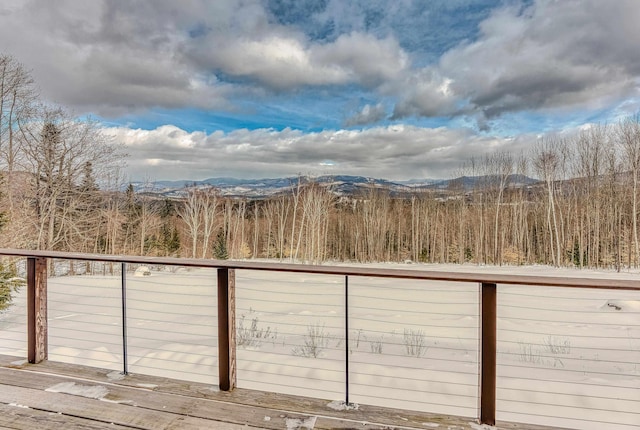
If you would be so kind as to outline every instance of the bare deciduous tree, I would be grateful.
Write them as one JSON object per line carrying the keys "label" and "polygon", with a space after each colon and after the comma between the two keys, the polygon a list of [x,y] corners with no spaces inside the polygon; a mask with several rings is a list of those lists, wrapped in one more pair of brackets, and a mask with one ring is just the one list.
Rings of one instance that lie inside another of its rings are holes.
{"label": "bare deciduous tree", "polygon": [[69,245],[76,238],[84,238],[84,233],[78,230],[80,218],[89,214],[93,207],[86,204],[88,197],[98,189],[101,178],[120,164],[124,155],[117,144],[110,141],[101,131],[97,123],[89,120],[79,121],[73,119],[61,109],[49,109],[45,108],[41,116],[44,120],[21,125],[23,155],[22,168],[32,175],[31,192],[34,225],[37,232],[36,246],[40,249],[58,249],[64,244]]}
{"label": "bare deciduous tree", "polygon": [[37,98],[34,80],[24,66],[12,57],[7,55],[0,55],[0,154],[9,174],[14,170],[19,151],[19,142],[17,138],[21,123],[26,125],[35,115],[35,102]]}
{"label": "bare deciduous tree", "polygon": [[632,207],[630,216],[632,221],[634,257],[633,263],[637,268],[640,255],[640,248],[638,232],[638,197],[640,178],[640,116],[626,119],[617,125],[616,132],[616,137],[621,147],[626,161],[625,166],[629,173],[631,184],[631,195]]}
{"label": "bare deciduous tree", "polygon": [[534,149],[533,162],[533,166],[536,172],[545,184],[547,193],[547,227],[550,240],[550,244],[551,260],[555,266],[559,266],[561,255],[559,228],[557,219],[556,202],[556,182],[560,174],[560,170],[564,168],[564,162],[560,148],[563,143],[556,139],[547,138],[540,141]]}
{"label": "bare deciduous tree", "polygon": [[201,189],[194,186],[186,189],[186,198],[182,206],[177,213],[187,226],[189,234],[191,238],[191,257],[196,259],[198,250],[198,243],[201,241],[202,258],[205,258],[210,247],[211,237],[216,227],[216,217],[219,200],[219,192],[213,187],[208,187]]}

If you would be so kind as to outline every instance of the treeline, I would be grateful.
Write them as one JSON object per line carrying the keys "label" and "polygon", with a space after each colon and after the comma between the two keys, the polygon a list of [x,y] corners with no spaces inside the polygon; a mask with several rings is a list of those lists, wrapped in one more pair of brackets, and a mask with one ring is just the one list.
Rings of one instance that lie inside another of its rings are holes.
{"label": "treeline", "polygon": [[[214,188],[186,188],[182,199],[161,199],[151,193],[137,192],[123,181],[119,170],[126,156],[116,142],[108,141],[95,122],[76,119],[59,108],[41,104],[29,73],[14,58],[0,55],[0,160],[2,185],[0,199],[0,239],[5,247],[116,254],[160,255],[206,258],[265,258],[319,263],[327,260],[350,261],[414,261],[438,263],[535,264],[587,267],[637,267],[639,262],[638,201],[640,170],[640,121],[634,117],[609,126],[593,126],[569,137],[544,137],[525,154],[495,153],[470,161],[455,175],[476,178],[473,182],[453,181],[443,190],[419,190],[399,196],[375,187],[356,196],[338,196],[329,188],[319,183],[295,181],[288,192],[262,200],[226,199]],[[539,178],[536,184],[518,183],[525,176]]]}
{"label": "treeline", "polygon": [[44,103],[40,100],[35,83],[25,67],[11,56],[0,55],[0,201],[0,237],[3,245],[35,249],[73,249],[77,247],[88,248],[82,241],[98,234],[101,210],[109,193],[104,190],[117,186],[119,171],[125,156],[118,144],[109,140],[101,131],[98,123],[89,119],[79,120],[59,106]]}
{"label": "treeline", "polygon": [[[562,266],[623,268],[638,266],[638,181],[640,174],[640,122],[633,118],[612,126],[594,126],[568,139],[550,138],[538,142],[525,157],[500,152],[470,162],[460,171],[475,180],[453,180],[446,189],[418,191],[399,196],[375,186],[358,195],[338,197],[327,185],[303,181],[293,182],[288,192],[262,200],[247,200],[222,197],[216,188],[186,187],[182,199],[161,199],[151,193],[135,192],[131,185],[124,191],[99,189],[88,164],[52,198],[47,175],[30,173],[25,181],[18,182],[22,192],[7,192],[3,198],[7,224],[3,242],[20,247],[117,254],[162,255],[204,258],[265,258],[319,263],[327,260],[350,261],[414,261],[438,263],[543,264]],[[49,143],[51,129],[44,127],[39,139]],[[541,179],[532,185],[520,181],[526,175]]]}
{"label": "treeline", "polygon": [[[571,137],[553,137],[542,139],[525,154],[514,155],[502,151],[467,163],[458,173],[467,177],[452,181],[446,189],[417,191],[401,196],[393,195],[387,190],[373,187],[360,195],[337,197],[329,187],[314,183],[293,182],[289,192],[263,200],[251,201],[223,198],[215,188],[188,188],[183,202],[159,202],[142,195],[136,196],[137,212],[146,214],[147,228],[135,230],[140,245],[139,252],[210,258],[268,258],[319,263],[327,260],[350,261],[415,261],[437,263],[516,264],[546,264],[562,266],[622,268],[638,266],[640,256],[638,230],[638,187],[640,176],[640,120],[631,118],[610,126],[592,126]],[[522,179],[529,176],[539,178],[538,183],[526,184]]]}

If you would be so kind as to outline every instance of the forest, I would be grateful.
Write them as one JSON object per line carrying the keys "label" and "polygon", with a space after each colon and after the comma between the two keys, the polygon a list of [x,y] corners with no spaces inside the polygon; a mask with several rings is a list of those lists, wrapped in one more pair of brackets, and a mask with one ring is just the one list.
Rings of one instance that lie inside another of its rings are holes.
{"label": "forest", "polygon": [[[227,198],[213,187],[186,187],[181,198],[160,198],[153,194],[137,192],[123,178],[126,155],[124,146],[105,137],[97,121],[76,118],[62,108],[41,102],[31,75],[14,57],[0,55],[0,238],[3,247],[56,250],[78,252],[230,259],[262,258],[313,263],[325,261],[463,263],[506,265],[545,264],[559,266],[622,268],[639,266],[638,200],[640,173],[640,118],[631,116],[612,124],[591,125],[571,134],[545,135],[525,153],[489,152],[483,157],[469,160],[450,176],[476,178],[471,187],[462,180],[452,181],[446,189],[420,189],[399,196],[377,186],[356,195],[338,195],[329,187],[300,178],[292,183],[288,192],[262,199]],[[526,175],[538,181],[528,185],[518,180]]]}

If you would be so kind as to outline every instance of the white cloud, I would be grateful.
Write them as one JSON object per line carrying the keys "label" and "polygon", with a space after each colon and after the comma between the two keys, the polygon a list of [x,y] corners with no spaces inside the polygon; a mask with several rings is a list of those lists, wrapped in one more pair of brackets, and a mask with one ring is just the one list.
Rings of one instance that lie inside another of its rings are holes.
{"label": "white cloud", "polygon": [[[52,2],[41,0],[23,0],[20,7],[0,17],[0,51],[12,54],[30,68],[45,98],[87,112],[103,114],[119,114],[135,112],[157,106],[171,108],[190,106],[205,108],[224,107],[229,88],[211,82],[210,77],[201,74],[180,57],[180,48],[188,36],[181,26],[196,21],[196,16],[185,13],[189,8],[174,11],[168,2],[116,2],[109,0],[85,2],[70,1]],[[190,11],[197,14],[198,8]]]}
{"label": "white cloud", "polygon": [[[578,1],[555,1],[539,0],[526,9],[510,6],[497,10],[481,24],[478,40],[465,43],[445,53],[437,65],[427,67],[403,82],[404,91],[395,111],[396,117],[412,115],[436,116],[476,112],[481,116],[490,118],[506,112],[530,111],[540,109],[575,108],[592,109],[601,108],[631,95],[638,95],[638,84],[640,77],[640,57],[634,54],[640,35],[640,27],[635,24],[640,13],[640,2],[633,0],[622,0],[611,3],[598,0]],[[442,91],[442,83],[448,83],[446,92]]]}
{"label": "white cloud", "polygon": [[393,38],[378,39],[368,34],[356,33],[342,35],[333,42],[325,43],[311,42],[302,34],[274,26],[269,33],[252,36],[244,34],[237,35],[215,32],[210,33],[196,44],[189,47],[189,58],[201,67],[218,70],[235,77],[249,78],[276,90],[288,90],[307,85],[343,85],[353,83],[374,87],[398,76],[409,64],[408,57]]}
{"label": "white cloud", "polygon": [[379,103],[375,105],[366,104],[361,111],[355,114],[347,119],[344,124],[347,127],[362,125],[366,125],[370,124],[375,123],[385,118],[386,114],[386,110],[382,103]]}
{"label": "white cloud", "polygon": [[[301,10],[314,7],[312,22],[334,26],[327,37],[313,38],[291,20],[278,21],[260,0],[187,0],[177,3],[173,0],[126,2],[114,0],[77,1],[73,0],[8,0],[0,6],[0,52],[13,54],[32,71],[44,97],[79,111],[114,116],[137,113],[158,107],[233,110],[237,94],[268,101],[273,91],[297,95],[301,87],[315,86],[337,100],[350,91],[365,91],[367,101],[378,95],[396,103],[392,113],[395,119],[411,116],[441,117],[474,116],[482,123],[506,113],[571,109],[594,110],[623,104],[624,100],[640,96],[640,56],[635,54],[640,36],[640,2],[636,0],[594,0],[534,1],[523,8],[522,3],[506,2],[481,23],[477,37],[458,44],[434,61],[428,45],[448,46],[444,37],[415,29],[425,17],[453,17],[451,10],[464,14],[468,0],[428,6],[416,1],[328,1],[323,9],[312,3],[304,3]],[[413,27],[401,29],[403,16]],[[353,124],[363,124],[363,116],[353,118]]]}
{"label": "white cloud", "polygon": [[441,116],[452,115],[457,112],[459,97],[451,91],[452,80],[441,75],[436,69],[430,68],[426,68],[408,75],[402,82],[390,84],[387,92],[398,94],[400,99],[394,109],[393,118],[397,119],[408,116]]}
{"label": "white cloud", "polygon": [[244,129],[228,133],[216,132],[208,135],[201,132],[189,133],[173,126],[160,127],[154,130],[135,130],[127,128],[109,128],[104,131],[125,144],[130,157],[128,164],[132,179],[149,178],[153,180],[170,179],[201,179],[217,176],[231,176],[247,178],[278,177],[299,174],[320,174],[329,173],[373,176],[391,179],[405,179],[421,177],[450,177],[459,167],[473,156],[481,157],[488,152],[510,150],[516,152],[528,146],[536,137],[530,136],[513,139],[482,136],[467,130],[452,130],[444,128],[423,128],[411,126],[397,125],[363,130],[344,130],[309,133],[288,129],[280,131],[265,129],[251,131]]}
{"label": "white cloud", "polygon": [[367,86],[377,86],[389,80],[397,78],[409,65],[408,55],[403,51],[396,40],[392,36],[384,39],[378,39],[371,35],[360,33],[343,34],[334,42],[329,44],[314,46],[312,50],[313,56],[318,64],[328,64],[335,65],[348,72],[353,82],[357,82]]}
{"label": "white cloud", "polygon": [[[395,77],[409,65],[408,58],[392,35],[381,39],[369,34],[355,32],[342,35],[332,42],[313,42],[297,29],[274,24],[260,1],[254,0],[239,3],[234,0],[218,1],[191,0],[180,3],[180,8],[171,0],[155,0],[151,2],[122,2],[111,0],[96,0],[89,2],[65,1],[55,4],[47,0],[22,0],[2,9],[0,15],[0,52],[13,54],[31,69],[46,98],[86,111],[114,115],[156,107],[173,108],[188,107],[229,109],[235,92],[258,86],[278,90],[294,90],[302,86],[358,84],[373,87]],[[218,79],[219,74],[235,82],[225,84]]]}

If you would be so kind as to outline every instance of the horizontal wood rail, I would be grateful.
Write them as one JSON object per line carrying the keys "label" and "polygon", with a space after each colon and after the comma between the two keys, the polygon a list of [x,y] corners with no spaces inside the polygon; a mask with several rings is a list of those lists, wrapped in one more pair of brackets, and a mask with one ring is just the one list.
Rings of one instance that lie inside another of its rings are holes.
{"label": "horizontal wood rail", "polygon": [[147,264],[210,268],[242,269],[263,271],[356,276],[429,280],[494,284],[539,286],[573,288],[599,288],[615,290],[631,290],[640,291],[640,281],[613,279],[598,279],[573,277],[514,275],[482,273],[448,272],[425,270],[390,269],[340,266],[327,266],[300,264],[289,264],[265,262],[219,260],[211,259],[199,259],[164,257],[147,257],[120,255],[86,254],[54,251],[36,251],[0,248],[0,255],[19,257],[51,258],[56,259],[111,262],[118,263]]}
{"label": "horizontal wood rail", "polygon": [[[348,345],[349,310],[348,305],[348,277],[353,276],[477,283],[480,307],[479,312],[480,330],[478,347],[480,358],[478,373],[479,411],[478,421],[482,424],[495,425],[496,407],[497,301],[497,284],[574,288],[598,288],[612,290],[627,290],[640,291],[640,282],[630,280],[476,273],[338,266],[327,266],[246,261],[237,261],[89,254],[49,251],[37,251],[0,248],[0,255],[27,258],[28,314],[28,361],[36,363],[47,359],[47,303],[46,296],[47,260],[54,259],[109,262],[122,264],[123,340],[124,362],[124,373],[127,374],[126,349],[126,277],[124,271],[126,264],[163,265],[208,268],[217,268],[218,314],[219,387],[224,391],[232,390],[236,384],[236,353],[235,274],[236,269],[344,276],[346,345]],[[349,403],[349,355],[347,346],[345,369],[346,388],[345,393],[346,403]]]}

